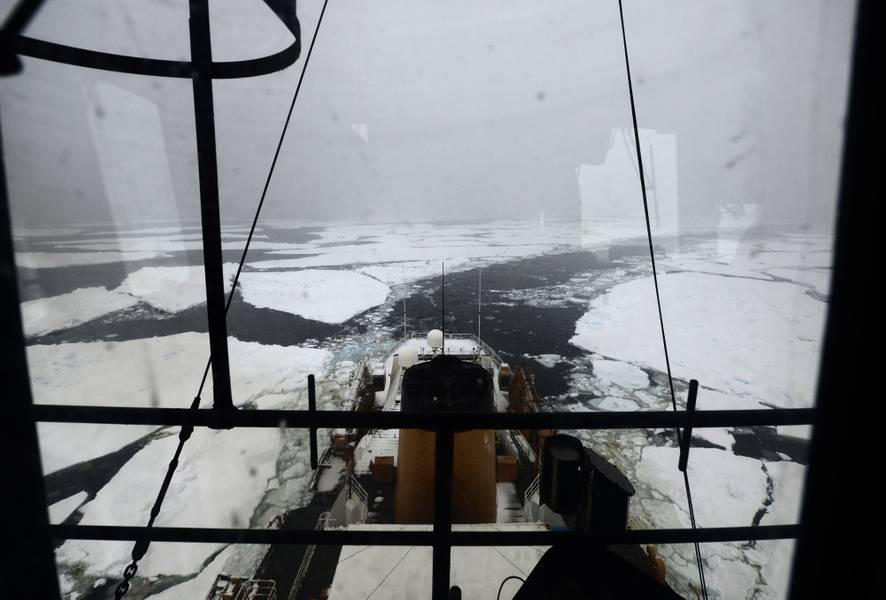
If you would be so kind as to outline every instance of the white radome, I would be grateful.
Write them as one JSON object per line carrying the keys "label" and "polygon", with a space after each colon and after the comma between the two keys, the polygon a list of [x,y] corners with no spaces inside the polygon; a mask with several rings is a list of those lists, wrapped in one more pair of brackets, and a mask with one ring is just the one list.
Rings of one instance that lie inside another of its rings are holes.
{"label": "white radome", "polygon": [[399,352],[399,359],[400,363],[403,368],[409,368],[417,363],[419,358],[418,348],[414,346],[406,346]]}
{"label": "white radome", "polygon": [[430,347],[434,350],[443,347],[443,339],[444,335],[442,331],[438,329],[432,329],[427,336],[427,342]]}

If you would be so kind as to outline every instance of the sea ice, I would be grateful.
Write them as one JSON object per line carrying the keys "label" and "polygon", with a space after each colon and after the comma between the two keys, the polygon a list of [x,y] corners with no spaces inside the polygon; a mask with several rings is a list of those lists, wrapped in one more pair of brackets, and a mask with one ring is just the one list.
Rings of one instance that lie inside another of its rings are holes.
{"label": "sea ice", "polygon": [[594,377],[607,384],[613,384],[619,387],[629,390],[635,390],[649,388],[649,378],[647,373],[633,365],[625,362],[596,357],[592,360]]}
{"label": "sea ice", "polygon": [[[203,598],[209,593],[216,578],[224,570],[226,561],[230,558],[234,551],[234,547],[229,546],[223,550],[195,577],[177,585],[171,587],[157,594],[146,597],[151,600],[180,600],[190,598]],[[174,545],[171,544],[160,545],[168,550]]]}
{"label": "sea ice", "polygon": [[[277,430],[257,429],[214,430],[197,428],[185,447],[184,454],[156,522],[159,526],[225,527],[248,527],[255,508],[265,493],[267,481],[274,476],[276,461],[283,441]],[[142,525],[149,513],[167,465],[178,443],[178,436],[168,436],[154,441],[128,461],[114,478],[89,502],[81,508],[83,518],[80,524]],[[176,544],[167,546],[153,545],[140,564],[139,575],[196,573],[209,554],[221,546],[213,544]],[[88,573],[99,575],[117,575],[129,561],[128,544],[106,544],[99,546],[80,540],[68,540],[56,551],[60,563],[84,562]]]}
{"label": "sea ice", "polygon": [[63,522],[67,518],[79,507],[88,496],[88,492],[81,491],[55,503],[49,506],[49,517],[51,523],[56,524]]}
{"label": "sea ice", "polygon": [[[190,332],[168,336],[113,342],[100,341],[28,346],[27,351],[34,401],[39,404],[186,407],[190,404],[190,394],[196,390],[209,353],[208,334]],[[307,374],[322,372],[330,353],[323,349],[267,345],[228,338],[234,403],[260,402],[264,396],[282,394],[305,388]],[[44,472],[49,473],[61,468],[112,452],[152,431],[154,427],[87,424],[77,425],[41,423],[39,429]],[[203,392],[204,403],[208,404],[212,396],[211,373]]]}
{"label": "sea ice", "polygon": [[[699,526],[706,527],[750,525],[754,516],[766,498],[767,479],[759,460],[734,455],[730,451],[711,448],[692,448],[690,455],[688,469],[696,518]],[[679,510],[682,527],[690,524],[682,474],[677,468],[679,453],[677,448],[648,446],[642,449],[641,458],[636,468],[636,480],[668,497]],[[650,511],[653,522],[655,522],[654,511]]]}
{"label": "sea ice", "polygon": [[[206,302],[206,291],[204,270],[202,266],[163,266],[161,267],[144,267],[129,274],[115,291],[128,293],[153,306],[169,313],[173,313]],[[237,263],[224,263],[223,268],[226,293],[230,291],[232,279],[237,269]]]}
{"label": "sea ice", "polygon": [[103,287],[93,287],[89,288],[80,288],[68,293],[28,301],[21,304],[23,324],[27,336],[37,336],[61,329],[69,328],[136,304],[138,300],[132,296],[118,291],[110,291]]}
{"label": "sea ice", "polygon": [[346,270],[311,270],[280,272],[244,273],[241,277],[241,293],[245,301],[259,308],[268,308],[328,323],[341,323],[358,314],[385,302],[390,290],[387,285],[366,275]]}
{"label": "sea ice", "polygon": [[[683,379],[696,378],[705,386],[733,395],[751,397],[758,401],[785,407],[811,406],[816,382],[810,373],[816,373],[826,304],[807,296],[802,288],[793,284],[695,273],[679,273],[660,277],[661,294],[673,375]],[[665,367],[652,278],[642,278],[617,285],[609,292],[593,300],[588,311],[577,323],[573,344],[601,354],[664,371]]]}
{"label": "sea ice", "polygon": [[20,267],[35,269],[126,262],[145,260],[169,256],[161,251],[144,251],[132,252],[101,251],[97,252],[17,252],[15,257],[16,265]]}

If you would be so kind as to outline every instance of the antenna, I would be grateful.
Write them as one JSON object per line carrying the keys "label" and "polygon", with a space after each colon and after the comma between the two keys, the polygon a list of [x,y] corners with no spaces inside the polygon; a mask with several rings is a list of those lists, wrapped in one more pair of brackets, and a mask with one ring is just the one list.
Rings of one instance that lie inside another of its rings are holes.
{"label": "antenna", "polygon": [[441,354],[445,354],[445,262],[441,262],[441,331],[443,334],[443,338],[441,344]]}
{"label": "antenna", "polygon": [[403,333],[404,339],[407,335],[407,327],[406,304],[407,301],[406,296],[407,293],[405,287],[405,265],[402,265],[402,281],[404,286],[403,307]]}
{"label": "antenna", "polygon": [[477,325],[477,336],[480,340],[481,328],[481,316],[482,294],[482,266],[478,270],[478,302]]}

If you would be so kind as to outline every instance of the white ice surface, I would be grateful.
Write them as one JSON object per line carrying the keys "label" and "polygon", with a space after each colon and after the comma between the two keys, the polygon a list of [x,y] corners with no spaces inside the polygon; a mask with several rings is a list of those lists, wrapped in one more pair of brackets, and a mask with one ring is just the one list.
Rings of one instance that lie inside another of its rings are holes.
{"label": "white ice surface", "polygon": [[776,277],[785,279],[803,285],[811,286],[818,293],[824,296],[828,296],[830,289],[831,270],[819,268],[808,269],[786,268],[774,268],[766,270],[766,272]]}
{"label": "white ice surface", "polygon": [[[692,448],[688,469],[697,524],[704,527],[750,525],[756,512],[762,505],[766,497],[766,476],[759,460],[734,455],[729,451],[710,448]],[[689,526],[690,522],[682,474],[677,468],[679,452],[677,448],[648,446],[642,449],[641,458],[636,468],[636,479],[671,500],[676,509],[681,526]],[[640,505],[644,507],[644,501],[640,500]],[[655,509],[648,509],[654,515]]]}
{"label": "white ice surface", "polygon": [[766,467],[773,484],[773,501],[768,508],[760,523],[769,525],[792,524],[799,522],[800,514],[800,507],[806,474],[806,466],[788,461],[766,462]]}
{"label": "white ice surface", "polygon": [[[659,280],[673,375],[684,379],[697,378],[704,386],[784,407],[811,406],[814,400],[819,345],[826,309],[825,304],[808,296],[802,288],[793,284],[695,273],[680,273],[660,276]],[[617,285],[609,292],[593,300],[589,311],[578,321],[572,343],[603,355],[665,371],[652,278],[643,278]]]}
{"label": "white ice surface", "polygon": [[699,437],[724,447],[725,449],[730,450],[735,440],[730,430],[722,428],[695,428],[692,433],[693,437]]}
{"label": "white ice surface", "polygon": [[87,492],[81,491],[55,503],[49,506],[49,512],[50,522],[56,524],[62,522],[76,510],[88,496]]}
{"label": "white ice surface", "polygon": [[[270,254],[287,255],[309,253],[318,256],[253,261],[248,264],[255,269],[306,268],[352,265],[362,265],[361,271],[391,285],[440,274],[440,262],[445,261],[448,272],[519,258],[537,255],[567,247],[582,246],[580,228],[573,222],[554,222],[545,227],[519,221],[504,221],[486,225],[461,224],[450,226],[441,226],[428,223],[396,224],[339,224],[319,232],[320,238],[291,249],[272,250]],[[602,237],[594,243],[605,243]]]}
{"label": "white ice surface", "polygon": [[649,378],[646,372],[626,362],[610,360],[595,357],[593,360],[593,371],[595,377],[606,383],[615,385],[629,390],[642,389],[649,387]]}
{"label": "white ice surface", "polygon": [[[212,430],[198,427],[188,442],[156,522],[158,526],[221,527],[248,527],[254,511],[265,492],[268,480],[275,475],[276,462],[282,443],[280,431],[263,429]],[[141,525],[149,513],[167,465],[179,441],[176,434],[152,442],[124,465],[119,473],[98,494],[94,500],[84,505],[82,525]],[[165,573],[192,573],[197,571],[210,553],[220,546],[211,544],[153,545],[139,565],[139,574],[147,576]],[[128,561],[127,543],[96,543],[70,539],[57,550],[58,561],[68,563],[85,562],[92,574],[112,574],[120,572]]]}
{"label": "white ice surface", "polygon": [[[88,342],[28,346],[27,351],[34,401],[39,404],[187,407],[197,386],[209,352],[208,335],[199,333],[184,333],[175,335],[115,342]],[[259,402],[266,395],[292,394],[305,387],[307,373],[321,371],[330,354],[324,349],[265,345],[228,338],[234,403]],[[43,468],[46,473],[114,451],[155,429],[141,426],[78,425],[41,423],[39,427]],[[206,405],[212,397],[211,373],[202,394]]]}
{"label": "white ice surface", "polygon": [[525,355],[529,358],[533,358],[534,359],[544,366],[548,368],[552,368],[561,361],[562,357],[556,354],[541,354],[536,356],[530,355]]}
{"label": "white ice surface", "polygon": [[809,425],[788,425],[786,426],[778,426],[777,429],[779,434],[787,436],[805,439],[811,439],[813,426]]}
{"label": "white ice surface", "polygon": [[[208,594],[218,574],[222,572],[226,562],[234,552],[234,547],[227,547],[218,554],[197,576],[182,583],[171,587],[158,594],[153,594],[147,597],[151,600],[169,600],[202,599]],[[171,544],[166,547],[171,548]]]}
{"label": "white ice surface", "polygon": [[595,404],[596,408],[605,411],[634,411],[639,409],[638,404],[628,399],[613,397],[606,397]]}
{"label": "white ice surface", "polygon": [[327,270],[312,269],[300,271],[265,273],[248,272],[241,275],[240,289],[244,300],[258,308],[268,308],[301,316],[305,318],[328,323],[340,323],[385,301],[390,290],[387,285],[366,275],[346,270]]}
{"label": "white ice surface", "polygon": [[[203,266],[161,266],[159,267],[144,267],[129,274],[115,291],[128,293],[153,306],[170,313],[178,312],[206,301],[206,290]],[[230,291],[232,279],[237,269],[237,263],[224,263],[223,268],[226,293]]]}
{"label": "white ice surface", "polygon": [[69,328],[136,304],[138,300],[132,296],[118,291],[110,291],[103,287],[78,288],[71,292],[56,296],[41,298],[24,302],[21,306],[23,323],[26,335],[31,336],[42,335],[56,330]]}
{"label": "white ice surface", "polygon": [[71,266],[101,264],[145,260],[166,256],[165,252],[159,251],[117,252],[113,251],[100,251],[98,252],[17,252],[15,258],[17,267],[37,269]]}

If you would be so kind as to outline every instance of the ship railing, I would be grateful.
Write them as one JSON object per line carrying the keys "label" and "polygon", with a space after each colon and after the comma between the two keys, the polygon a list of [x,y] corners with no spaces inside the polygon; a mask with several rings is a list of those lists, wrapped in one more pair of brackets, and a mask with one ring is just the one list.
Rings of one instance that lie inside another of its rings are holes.
{"label": "ship railing", "polygon": [[[312,559],[317,548],[316,544],[308,545],[298,571],[294,579],[290,592],[288,596],[288,600],[296,600],[309,570]],[[319,517],[314,530],[323,530],[328,526],[330,518],[330,512],[322,512]]]}
{"label": "ship railing", "polygon": [[346,398],[352,403],[351,408],[355,410],[359,403],[359,391],[363,376],[364,369],[368,367],[368,364],[366,360],[361,360],[355,368],[349,382],[349,389]]}
{"label": "ship railing", "polygon": [[540,476],[536,474],[536,476],[527,488],[524,494],[523,510],[525,518],[527,522],[533,522],[538,520],[538,515],[539,503],[535,497],[539,490]]}
{"label": "ship railing", "polygon": [[318,468],[313,470],[311,476],[308,487],[311,491],[316,491],[320,479],[325,471],[329,468],[330,458],[333,452],[332,446],[330,443],[324,450],[318,462]]}
{"label": "ship railing", "polygon": [[368,493],[365,488],[353,474],[349,474],[348,479],[348,499],[355,495],[368,507]]}
{"label": "ship railing", "polygon": [[[504,362],[498,353],[475,334],[471,333],[445,333],[446,339],[467,340],[472,340],[497,363],[501,364]],[[403,342],[413,339],[424,339],[426,334],[418,332],[411,332],[402,339]]]}
{"label": "ship railing", "polygon": [[233,600],[276,600],[277,596],[276,585],[275,581],[266,579],[254,579],[243,582],[240,586]]}

